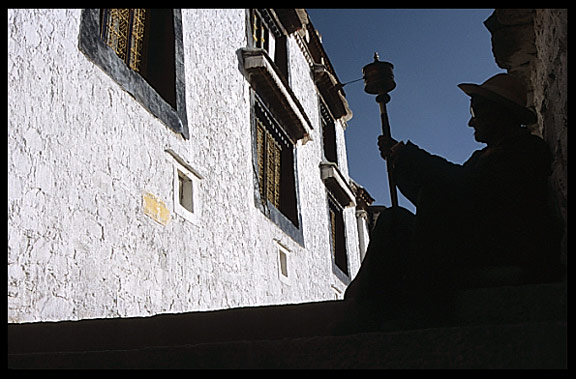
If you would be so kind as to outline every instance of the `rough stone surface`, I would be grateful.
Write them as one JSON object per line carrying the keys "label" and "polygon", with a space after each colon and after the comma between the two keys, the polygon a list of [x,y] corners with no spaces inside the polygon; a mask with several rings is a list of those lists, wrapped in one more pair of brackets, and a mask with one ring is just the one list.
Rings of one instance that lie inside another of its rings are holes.
{"label": "rough stone surface", "polygon": [[492,33],[492,48],[495,59],[498,66],[508,70],[512,70],[521,66],[528,64],[536,53],[536,49],[534,45],[533,9],[497,9],[494,13],[494,17],[493,26],[490,28]]}
{"label": "rough stone surface", "polygon": [[[329,245],[330,232],[325,188],[319,174],[322,144],[316,92],[307,62],[292,35],[288,38],[290,63],[290,83],[314,127],[311,141],[296,148],[304,247],[294,241],[271,222],[255,205],[250,120],[250,86],[242,71],[237,51],[247,45],[246,9],[182,10],[187,111],[190,139],[186,141],[155,118],[77,48],[81,10],[11,9],[8,15],[8,319],[10,323],[151,315],[269,304],[292,303],[335,299],[345,286],[333,273]],[[170,150],[202,176],[199,184],[202,213],[196,225],[174,213],[173,178],[174,157],[165,151]],[[354,275],[360,265],[354,208],[345,211],[350,272]],[[162,215],[165,225],[147,215],[143,197],[150,194],[171,213]],[[279,280],[278,242],[289,250],[290,282]],[[342,172],[347,175],[343,130],[338,130]]]}
{"label": "rough stone surface", "polygon": [[534,133],[543,137],[549,145],[554,158],[551,184],[554,190],[557,204],[565,225],[562,255],[565,264],[567,260],[567,144],[567,129],[568,125],[567,116],[568,103],[567,97],[567,9],[496,9],[493,14],[493,20],[486,25],[492,33],[493,52],[497,65],[524,80],[529,90],[529,106],[538,114],[538,123],[528,126]]}
{"label": "rough stone surface", "polygon": [[[552,184],[557,196],[557,201],[566,226],[567,224],[567,189],[568,127],[568,106],[567,73],[568,69],[567,56],[567,9],[536,9],[534,20],[535,36],[535,43],[538,50],[538,54],[532,74],[532,85],[534,89],[533,103],[539,114],[538,128],[551,148],[554,157],[552,179]],[[567,229],[565,228],[563,244],[563,261],[567,262]]]}

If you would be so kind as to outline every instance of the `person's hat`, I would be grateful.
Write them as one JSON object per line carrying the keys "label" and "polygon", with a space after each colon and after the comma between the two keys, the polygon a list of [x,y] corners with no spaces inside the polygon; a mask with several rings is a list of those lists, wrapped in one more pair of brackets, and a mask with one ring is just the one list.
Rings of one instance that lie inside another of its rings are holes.
{"label": "person's hat", "polygon": [[469,96],[480,96],[499,103],[506,106],[519,116],[520,120],[526,125],[536,123],[537,118],[534,112],[527,107],[527,91],[523,84],[509,74],[501,73],[490,78],[480,85],[469,83],[462,83],[457,86]]}

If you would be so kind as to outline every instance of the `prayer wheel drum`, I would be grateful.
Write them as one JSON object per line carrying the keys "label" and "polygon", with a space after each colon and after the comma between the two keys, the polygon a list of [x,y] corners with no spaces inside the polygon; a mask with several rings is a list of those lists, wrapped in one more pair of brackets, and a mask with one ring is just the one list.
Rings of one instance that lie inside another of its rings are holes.
{"label": "prayer wheel drum", "polygon": [[384,94],[393,90],[396,86],[393,73],[393,65],[388,62],[379,61],[378,53],[374,53],[374,62],[373,62],[363,67],[363,77],[365,85],[364,91],[369,94]]}

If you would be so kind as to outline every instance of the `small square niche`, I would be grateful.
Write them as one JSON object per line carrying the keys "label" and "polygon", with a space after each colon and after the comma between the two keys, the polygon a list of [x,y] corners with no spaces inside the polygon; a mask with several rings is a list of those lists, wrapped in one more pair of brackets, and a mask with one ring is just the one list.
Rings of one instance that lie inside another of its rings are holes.
{"label": "small square niche", "polygon": [[181,158],[170,152],[175,159],[172,161],[173,165],[173,172],[174,212],[182,217],[186,220],[195,224],[199,223],[201,210],[200,182],[202,178],[186,164],[184,164]]}
{"label": "small square niche", "polygon": [[194,191],[193,180],[184,173],[181,170],[177,169],[178,183],[178,201],[179,205],[189,212],[194,213],[194,203],[193,199]]}
{"label": "small square niche", "polygon": [[277,242],[278,265],[278,275],[280,280],[286,284],[290,284],[291,280],[290,269],[290,258],[291,252],[285,247]]}

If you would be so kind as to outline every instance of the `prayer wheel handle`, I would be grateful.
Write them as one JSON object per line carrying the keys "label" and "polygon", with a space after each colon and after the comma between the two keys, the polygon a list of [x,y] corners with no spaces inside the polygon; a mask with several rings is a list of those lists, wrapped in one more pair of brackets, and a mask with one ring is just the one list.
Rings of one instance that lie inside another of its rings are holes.
{"label": "prayer wheel handle", "polygon": [[[394,80],[393,67],[392,63],[379,61],[378,53],[374,53],[374,62],[363,67],[363,75],[365,86],[364,91],[369,94],[373,94],[377,95],[376,100],[380,107],[382,130],[382,135],[386,138],[391,139],[391,135],[389,122],[386,105],[390,100],[388,93],[397,86]],[[392,207],[398,207],[398,198],[396,186],[392,176],[392,163],[389,158],[387,161],[387,173]]]}

